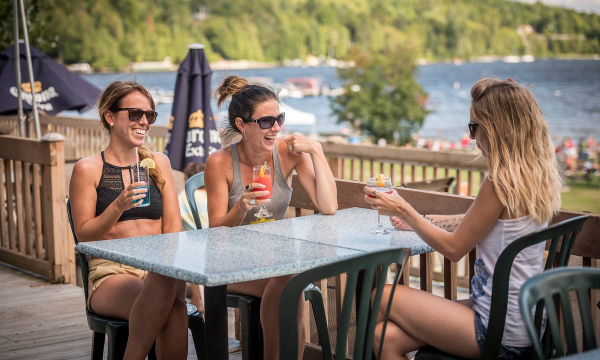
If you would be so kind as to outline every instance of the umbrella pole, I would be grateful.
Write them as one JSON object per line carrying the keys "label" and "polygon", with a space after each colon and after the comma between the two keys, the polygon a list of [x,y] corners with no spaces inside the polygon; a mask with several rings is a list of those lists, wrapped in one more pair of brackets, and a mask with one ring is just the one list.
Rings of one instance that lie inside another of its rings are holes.
{"label": "umbrella pole", "polygon": [[21,78],[20,67],[20,59],[18,21],[18,13],[17,0],[13,0],[13,18],[15,58],[16,80],[18,109],[18,115],[19,137],[25,137],[25,131],[24,122],[25,120],[23,112],[22,99]]}
{"label": "umbrella pole", "polygon": [[27,27],[25,13],[24,4],[24,0],[19,0],[20,4],[22,21],[23,25],[23,32],[25,44],[27,63],[31,87],[32,103],[34,119],[36,138],[39,139],[41,138],[41,134],[39,121],[39,117],[35,95],[35,89],[33,73],[31,57],[29,43]]}

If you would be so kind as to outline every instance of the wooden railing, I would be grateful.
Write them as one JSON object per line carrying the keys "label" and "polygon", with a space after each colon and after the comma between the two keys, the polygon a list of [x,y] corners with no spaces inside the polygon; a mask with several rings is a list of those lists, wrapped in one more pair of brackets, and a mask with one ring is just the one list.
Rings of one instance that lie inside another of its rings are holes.
{"label": "wooden railing", "polygon": [[[40,126],[42,135],[49,133],[59,133],[65,137],[65,161],[72,162],[98,153],[105,149],[108,143],[108,134],[103,128],[99,120],[93,119],[62,117],[51,116],[40,113]],[[148,147],[154,151],[163,152],[166,145],[167,128],[163,126],[152,126],[146,140]],[[0,129],[8,129],[11,135],[18,136],[18,124],[16,116],[0,116]]]}
{"label": "wooden railing", "polygon": [[[441,215],[458,214],[465,213],[475,199],[470,197],[396,187],[398,193],[420,213]],[[597,267],[597,261],[600,257],[600,214],[586,214],[590,216],[576,240],[572,253],[572,257],[582,257],[583,266]],[[339,210],[353,207],[370,208],[364,200],[364,189],[365,183],[345,180],[336,180]],[[294,190],[290,204],[292,208],[288,213],[292,216],[301,216],[319,211],[304,190],[298,178],[294,176],[292,186]],[[440,279],[443,283],[445,299],[456,300],[458,283],[457,264],[443,258],[443,269]],[[420,265],[416,274],[411,270],[410,275],[419,275],[421,289],[431,293],[434,279],[433,266],[434,253],[418,255]],[[344,277],[340,276],[335,279],[335,299],[328,298],[327,291],[323,291],[324,299],[327,313],[336,313],[339,308],[334,305],[339,302],[344,290]],[[469,265],[466,277],[468,281],[473,274],[474,264],[476,253],[474,248],[463,260]],[[584,213],[562,211],[553,219],[552,224],[583,214]],[[591,294],[592,314],[594,321],[597,317],[597,309],[595,305],[599,300],[597,292]],[[315,284],[323,290],[327,288],[327,280]],[[404,272],[402,279],[404,284],[408,284],[409,273]],[[318,349],[312,349],[309,345],[308,353],[319,355]],[[333,308],[337,310],[328,311]]]}
{"label": "wooden railing", "polygon": [[48,278],[51,283],[74,282],[75,275],[73,245],[68,239],[65,199],[64,160],[63,140],[38,140],[6,136],[0,136],[0,176],[3,181],[0,190],[0,261]]}

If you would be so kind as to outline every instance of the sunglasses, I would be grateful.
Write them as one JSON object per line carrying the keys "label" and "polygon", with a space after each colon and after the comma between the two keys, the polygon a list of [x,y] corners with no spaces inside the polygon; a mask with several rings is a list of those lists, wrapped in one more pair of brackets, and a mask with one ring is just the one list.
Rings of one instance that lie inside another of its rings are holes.
{"label": "sunglasses", "polygon": [[470,135],[470,139],[475,139],[475,137],[477,126],[479,126],[480,125],[472,122],[469,122],[468,125]]}
{"label": "sunglasses", "polygon": [[119,108],[112,112],[124,111],[128,111],[129,113],[129,119],[130,121],[139,122],[145,114],[147,120],[149,124],[153,124],[154,123],[156,119],[158,114],[156,111],[150,110],[145,111],[141,109],[137,108]]}
{"label": "sunglasses", "polygon": [[280,127],[281,126],[283,125],[285,121],[285,113],[283,112],[276,116],[265,116],[258,119],[247,118],[243,118],[241,119],[245,122],[254,122],[258,124],[261,129],[269,129],[273,127],[276,121]]}

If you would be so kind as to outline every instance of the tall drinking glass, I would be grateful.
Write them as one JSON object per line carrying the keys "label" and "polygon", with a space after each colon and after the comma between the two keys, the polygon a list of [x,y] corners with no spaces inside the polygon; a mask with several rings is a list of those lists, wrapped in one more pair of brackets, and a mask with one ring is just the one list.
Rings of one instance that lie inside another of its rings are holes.
{"label": "tall drinking glass", "polygon": [[142,204],[137,207],[144,207],[150,205],[149,179],[150,179],[149,168],[141,166],[137,161],[131,163],[132,174],[133,176],[133,182],[139,182],[143,181],[147,184],[144,186],[139,186],[135,188],[137,189],[147,188],[146,197],[138,200],[142,200]]}
{"label": "tall drinking glass", "polygon": [[[253,167],[253,183],[258,183],[262,184],[266,187],[262,189],[255,189],[252,191],[269,191],[269,194],[262,196],[256,197],[257,200],[270,199],[272,192],[272,177],[271,168],[266,165],[258,165]],[[260,219],[263,218],[271,217],[273,214],[268,211],[265,204],[261,204],[258,212],[254,216]]]}
{"label": "tall drinking glass", "polygon": [[[392,191],[392,186],[391,179],[387,177],[380,178],[374,177],[376,178],[369,178],[366,185],[375,191],[391,194],[393,190]],[[378,212],[378,227],[370,232],[373,234],[389,234],[391,230],[384,229],[381,223],[380,215]],[[370,194],[366,195],[372,198],[375,198],[375,196]]]}

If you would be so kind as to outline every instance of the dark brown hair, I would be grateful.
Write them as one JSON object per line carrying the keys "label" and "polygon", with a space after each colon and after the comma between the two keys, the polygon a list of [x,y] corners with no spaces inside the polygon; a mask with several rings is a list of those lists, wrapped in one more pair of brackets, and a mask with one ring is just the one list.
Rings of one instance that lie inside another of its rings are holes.
{"label": "dark brown hair", "polygon": [[251,84],[245,79],[233,75],[227,77],[220,85],[216,91],[217,102],[218,108],[231,97],[231,101],[228,108],[228,118],[222,127],[221,136],[224,142],[230,142],[231,138],[241,133],[234,122],[237,117],[244,118],[251,118],[257,105],[272,100],[279,102],[278,95],[271,88],[260,85],[255,85]]}
{"label": "dark brown hair", "polygon": [[[103,91],[98,100],[97,105],[101,123],[110,135],[111,131],[111,128],[105,117],[106,110],[112,112],[119,108],[121,100],[128,95],[136,91],[147,97],[150,103],[152,110],[155,110],[155,104],[151,95],[141,84],[133,81],[115,81],[106,87]],[[158,165],[155,169],[150,169],[150,173],[161,191],[166,183],[162,176]],[[138,148],[138,152],[140,157],[140,161],[146,158],[153,158],[152,152],[143,146]]]}

